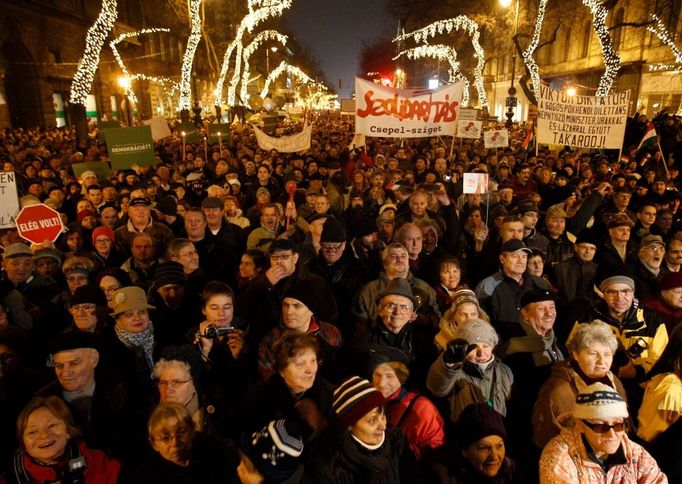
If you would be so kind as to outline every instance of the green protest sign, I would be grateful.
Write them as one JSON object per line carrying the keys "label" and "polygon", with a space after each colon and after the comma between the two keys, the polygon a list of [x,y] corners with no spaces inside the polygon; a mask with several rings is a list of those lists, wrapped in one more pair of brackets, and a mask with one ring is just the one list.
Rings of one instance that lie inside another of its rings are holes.
{"label": "green protest sign", "polygon": [[152,166],[155,164],[154,149],[150,126],[141,126],[139,127],[113,128],[104,130],[106,142],[111,161],[111,167],[115,170],[122,170],[131,168],[133,165],[146,166]]}
{"label": "green protest sign", "polygon": [[97,161],[95,162],[87,162],[72,164],[71,167],[76,177],[80,178],[83,172],[88,171],[93,171],[97,176],[99,182],[109,179],[110,171],[109,164],[105,161]]}
{"label": "green protest sign", "polygon": [[222,140],[222,142],[229,142],[230,138],[230,125],[225,123],[214,123],[208,125],[209,139],[211,143],[216,143]]}
{"label": "green protest sign", "polygon": [[185,133],[184,138],[184,142],[188,144],[198,143],[201,140],[203,140],[203,135],[201,135],[195,125],[191,123],[180,123],[176,125],[176,129],[180,137],[183,138],[182,133]]}
{"label": "green protest sign", "polygon": [[106,141],[104,135],[104,129],[119,128],[121,126],[119,121],[99,121],[98,124],[99,131],[98,134],[99,139],[104,142]]}

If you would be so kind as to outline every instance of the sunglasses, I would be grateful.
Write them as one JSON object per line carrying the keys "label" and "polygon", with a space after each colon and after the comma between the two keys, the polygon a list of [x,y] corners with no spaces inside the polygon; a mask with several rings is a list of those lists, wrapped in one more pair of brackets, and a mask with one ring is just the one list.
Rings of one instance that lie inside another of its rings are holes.
{"label": "sunglasses", "polygon": [[606,433],[612,429],[616,432],[620,432],[625,430],[626,425],[624,421],[618,422],[611,425],[604,423],[591,423],[583,419],[583,423],[593,431],[593,432],[601,434]]}

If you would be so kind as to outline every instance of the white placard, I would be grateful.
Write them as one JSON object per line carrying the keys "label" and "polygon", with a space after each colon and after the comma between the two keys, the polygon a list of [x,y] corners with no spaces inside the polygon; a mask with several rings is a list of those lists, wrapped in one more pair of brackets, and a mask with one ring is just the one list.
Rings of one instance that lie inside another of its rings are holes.
{"label": "white placard", "polygon": [[459,110],[459,114],[458,118],[461,122],[461,120],[466,120],[473,121],[477,120],[477,116],[478,112],[476,109],[472,108],[462,108]]}
{"label": "white placard", "polygon": [[463,173],[463,194],[484,194],[488,192],[488,187],[489,179],[487,173]]}
{"label": "white placard", "polygon": [[484,142],[485,148],[501,148],[508,147],[509,143],[508,132],[505,128],[504,130],[495,130],[487,131],[483,132]]}
{"label": "white placard", "polygon": [[461,138],[474,139],[480,139],[482,130],[482,122],[473,120],[465,120],[459,119],[457,125],[457,137]]}
{"label": "white placard", "polygon": [[0,228],[15,228],[15,217],[19,210],[19,205],[16,182],[16,174],[13,172],[0,172]]}
{"label": "white placard", "polygon": [[456,131],[456,127],[463,89],[463,82],[457,82],[434,90],[424,89],[395,89],[361,79],[356,78],[356,97],[355,126],[356,132],[373,137],[416,138],[439,136],[452,136]]}
{"label": "white placard", "polygon": [[629,107],[630,91],[618,92],[604,97],[575,95],[570,97],[565,91],[556,90],[541,84],[538,109],[537,128],[537,138],[539,143],[585,148],[606,149],[622,149],[626,121]]}
{"label": "white placard", "polygon": [[153,117],[152,119],[143,121],[143,124],[151,126],[152,139],[155,141],[171,136],[171,132],[166,119],[159,117]]}

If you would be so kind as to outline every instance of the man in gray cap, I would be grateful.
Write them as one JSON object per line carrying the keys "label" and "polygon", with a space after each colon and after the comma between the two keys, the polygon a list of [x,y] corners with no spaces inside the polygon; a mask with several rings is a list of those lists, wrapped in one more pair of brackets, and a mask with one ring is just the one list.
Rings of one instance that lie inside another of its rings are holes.
{"label": "man in gray cap", "polygon": [[378,310],[378,314],[371,322],[370,326],[358,325],[355,333],[351,338],[349,347],[354,355],[354,360],[359,373],[365,366],[372,346],[391,346],[399,349],[407,355],[410,361],[410,374],[414,376],[414,382],[423,385],[431,365],[438,355],[438,351],[433,343],[435,332],[431,326],[412,323],[417,317],[418,301],[414,294],[409,281],[401,276],[387,282],[375,299]]}
{"label": "man in gray cap", "polygon": [[644,300],[655,295],[658,283],[661,276],[661,265],[664,259],[665,253],[665,244],[661,236],[649,234],[642,238],[640,244],[637,261],[634,266],[634,274],[636,293],[636,297],[640,300]]}
{"label": "man in gray cap", "polygon": [[640,306],[639,302],[635,297],[635,282],[628,268],[620,266],[600,266],[597,278],[600,301],[595,304],[588,304],[576,308],[577,317],[573,332],[581,322],[590,322],[596,319],[602,320],[611,326],[619,341],[619,349],[614,357],[612,371],[623,381],[627,389],[629,381],[633,383],[632,388],[638,387],[634,382],[640,381],[659,359],[668,342],[668,333],[660,315],[653,311]]}

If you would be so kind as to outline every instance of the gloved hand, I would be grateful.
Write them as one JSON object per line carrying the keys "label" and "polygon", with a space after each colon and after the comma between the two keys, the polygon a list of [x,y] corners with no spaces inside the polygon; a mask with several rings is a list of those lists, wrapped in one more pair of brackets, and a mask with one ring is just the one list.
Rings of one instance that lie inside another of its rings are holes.
{"label": "gloved hand", "polygon": [[467,354],[468,354],[476,348],[475,344],[469,344],[466,340],[459,338],[449,341],[447,347],[443,355],[443,361],[447,364],[455,364],[463,362]]}

